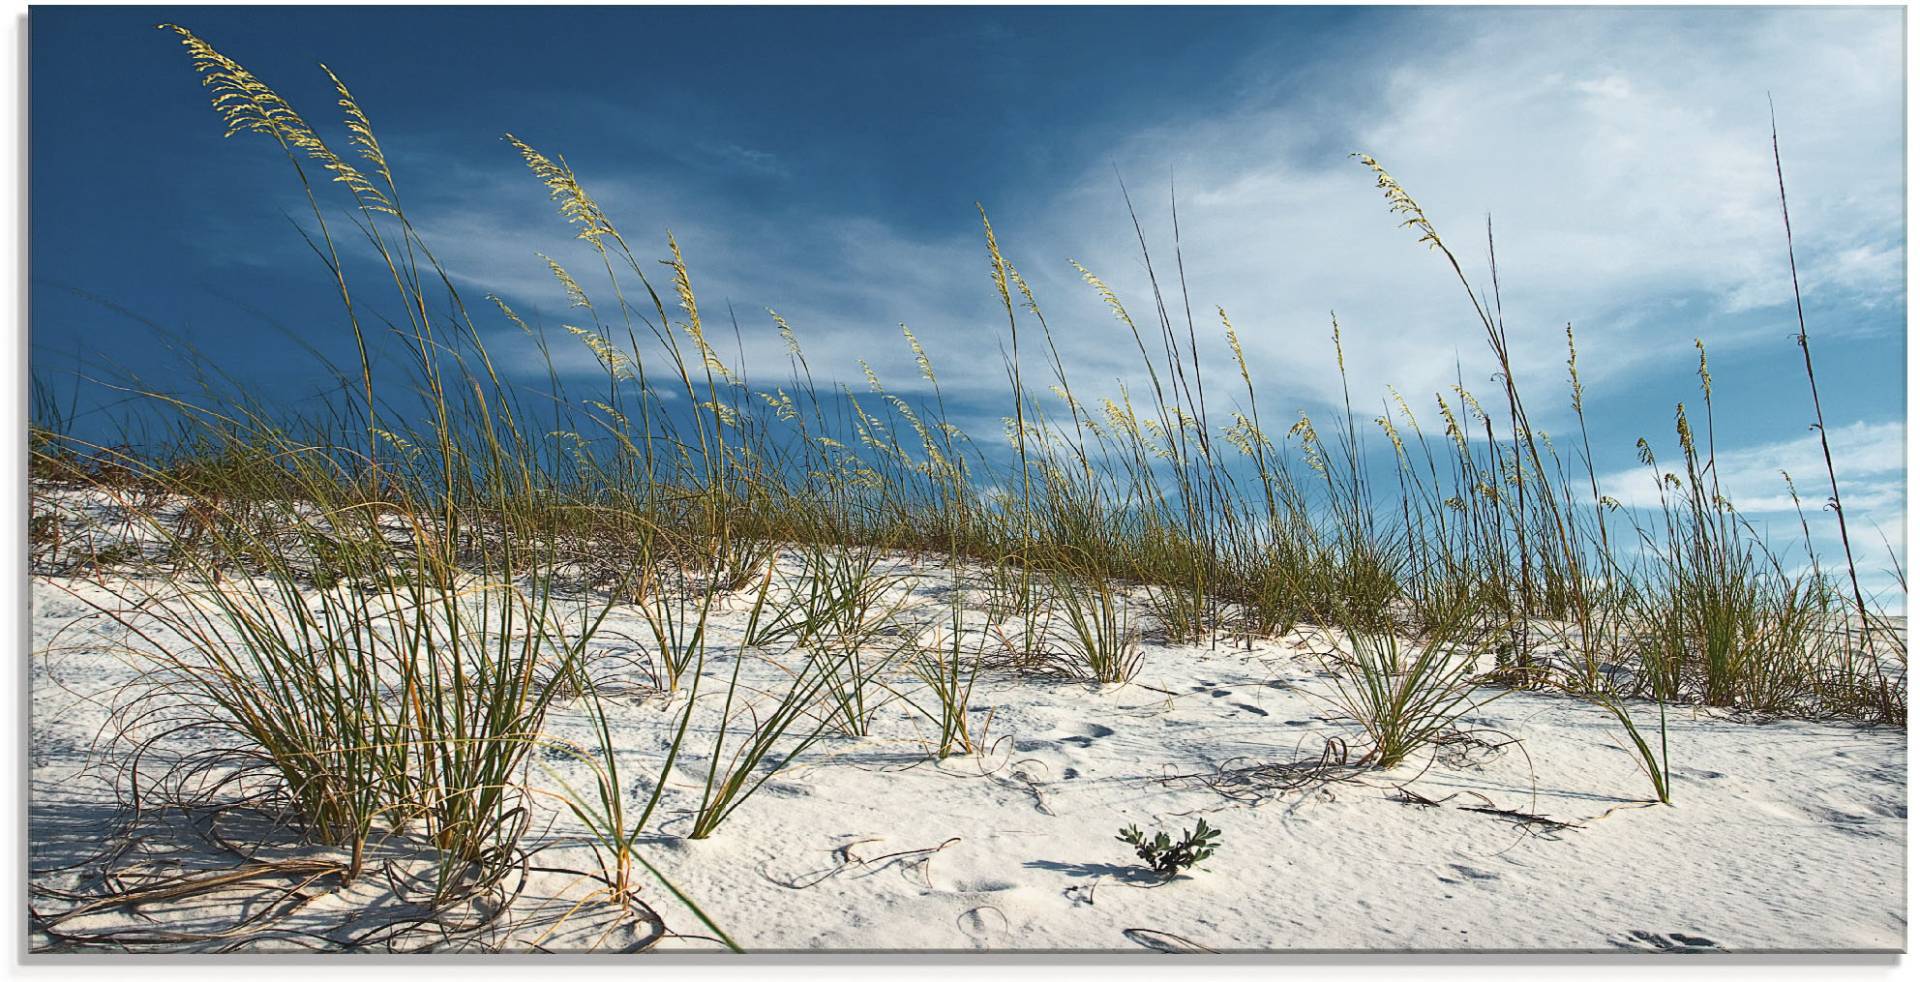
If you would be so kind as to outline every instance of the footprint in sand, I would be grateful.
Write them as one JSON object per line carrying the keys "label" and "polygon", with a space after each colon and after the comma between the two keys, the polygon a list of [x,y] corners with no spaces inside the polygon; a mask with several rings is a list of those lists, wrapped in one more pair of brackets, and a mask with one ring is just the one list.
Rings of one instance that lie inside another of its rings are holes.
{"label": "footprint in sand", "polygon": [[1681,766],[1675,766],[1670,769],[1672,773],[1695,779],[1706,780],[1716,780],[1724,778],[1725,774],[1717,771]]}
{"label": "footprint in sand", "polygon": [[1701,953],[1723,950],[1716,942],[1703,937],[1676,932],[1668,933],[1657,933],[1633,929],[1627,936],[1610,939],[1616,947],[1633,950],[1679,953]]}
{"label": "footprint in sand", "polygon": [[1116,732],[1112,729],[1098,724],[1076,724],[1043,738],[1014,739],[1013,745],[1016,752],[1029,753],[1057,750],[1064,744],[1083,749],[1090,748],[1095,741],[1111,736]]}
{"label": "footprint in sand", "polygon": [[1846,834],[1864,837],[1880,837],[1888,834],[1888,830],[1872,815],[1859,814],[1817,803],[1807,803],[1799,807],[1813,821]]}
{"label": "footprint in sand", "polygon": [[1486,882],[1500,880],[1499,874],[1478,869],[1461,864],[1449,864],[1449,868],[1461,878],[1456,879],[1445,876],[1437,877],[1441,882],[1453,885],[1459,885],[1468,881]]}
{"label": "footprint in sand", "polygon": [[1256,706],[1243,703],[1231,703],[1233,707],[1240,710],[1254,714],[1261,717],[1266,717],[1271,716],[1269,712]]}
{"label": "footprint in sand", "polygon": [[1091,747],[1094,741],[1113,735],[1115,731],[1108,727],[1097,724],[1084,724],[1073,728],[1078,731],[1058,738],[1060,743],[1068,744],[1085,749]]}
{"label": "footprint in sand", "polygon": [[955,879],[939,888],[954,893],[998,893],[1016,889],[1016,884],[1008,881],[991,878],[973,878],[969,879]]}
{"label": "footprint in sand", "polygon": [[1004,913],[993,907],[982,906],[965,911],[956,920],[956,926],[968,937],[981,942],[987,941],[995,935],[1005,932],[1008,926],[1008,921]]}

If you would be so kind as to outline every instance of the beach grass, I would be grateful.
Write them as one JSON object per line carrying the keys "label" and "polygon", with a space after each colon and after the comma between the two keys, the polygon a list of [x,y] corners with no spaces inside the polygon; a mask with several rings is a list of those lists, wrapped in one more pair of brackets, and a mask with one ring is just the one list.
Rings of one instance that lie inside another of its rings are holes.
{"label": "beach grass", "polygon": [[[555,704],[580,705],[595,724],[597,786],[563,793],[602,847],[611,899],[633,903],[642,841],[675,764],[696,759],[703,783],[689,837],[712,837],[766,782],[830,732],[857,737],[894,700],[936,724],[935,757],[976,753],[984,739],[969,716],[975,682],[988,667],[1121,685],[1141,671],[1139,636],[1207,646],[1327,628],[1339,713],[1365,736],[1369,763],[1389,769],[1456,733],[1461,716],[1507,689],[1547,689],[1596,703],[1618,720],[1661,801],[1671,800],[1665,713],[1678,704],[1905,725],[1905,636],[1859,589],[1853,556],[1798,572],[1721,495],[1714,466],[1712,380],[1701,348],[1698,393],[1675,394],[1674,464],[1640,441],[1659,508],[1633,511],[1602,495],[1587,434],[1574,334],[1566,332],[1577,441],[1557,447],[1532,425],[1496,295],[1483,294],[1414,197],[1375,158],[1359,156],[1395,220],[1456,273],[1501,388],[1482,397],[1462,386],[1364,418],[1353,410],[1276,415],[1225,310],[1214,312],[1236,372],[1209,373],[1188,297],[1153,295],[1133,309],[1091,269],[1079,272],[1138,353],[1140,388],[1096,396],[1068,371],[1041,305],[982,210],[983,261],[1004,314],[1005,433],[969,434],[951,422],[936,367],[910,331],[904,338],[922,372],[910,400],[867,370],[865,387],[817,384],[795,327],[775,313],[766,326],[790,345],[786,377],[764,382],[724,355],[703,319],[693,266],[670,235],[654,257],[631,244],[560,156],[508,139],[597,263],[585,272],[547,261],[576,325],[550,336],[497,299],[473,306],[411,222],[368,114],[332,73],[346,134],[343,153],[264,82],[190,31],[174,27],[228,127],[275,143],[310,203],[314,242],[358,353],[337,403],[299,418],[224,394],[204,402],[145,392],[142,411],[169,419],[169,441],[86,442],[67,433],[56,402],[37,398],[30,449],[36,482],[107,490],[160,547],[155,555],[84,553],[33,518],[35,552],[86,570],[139,569],[107,613],[148,637],[169,713],[230,734],[235,766],[261,770],[313,840],[347,849],[352,878],[370,839],[420,829],[440,852],[435,902],[449,906],[487,893],[521,864],[534,752]],[[664,758],[636,759],[611,727],[587,656],[616,604],[642,612],[648,683],[679,704],[677,735]],[[954,570],[944,625],[906,627],[896,557],[935,556]],[[487,338],[504,325],[543,353],[539,401],[496,360]],[[792,667],[786,690],[746,692],[739,666],[752,656]],[[600,371],[582,382],[557,369],[553,344],[583,346]],[[377,275],[362,284],[335,236],[341,210]],[[731,602],[751,608],[744,638],[715,638],[714,611]],[[989,629],[969,642],[959,598],[981,597]],[[630,811],[622,774],[650,774],[650,800]],[[698,741],[692,721],[702,700],[719,701],[718,725]],[[376,298],[401,321],[378,337],[365,320]],[[1336,321],[1333,368],[1347,377]]]}

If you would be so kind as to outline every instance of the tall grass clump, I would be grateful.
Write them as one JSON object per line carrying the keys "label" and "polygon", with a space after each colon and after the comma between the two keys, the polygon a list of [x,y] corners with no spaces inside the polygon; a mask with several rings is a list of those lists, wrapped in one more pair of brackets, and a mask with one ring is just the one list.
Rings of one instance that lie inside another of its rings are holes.
{"label": "tall grass clump", "polygon": [[[98,447],[83,448],[93,461],[120,460],[122,484],[146,488],[155,504],[139,512],[173,563],[155,579],[131,581],[104,610],[144,640],[157,672],[148,694],[177,725],[224,733],[227,754],[194,764],[266,776],[293,823],[314,841],[346,851],[343,880],[362,874],[374,839],[398,835],[427,841],[436,855],[435,906],[493,892],[521,862],[518,843],[532,820],[521,772],[555,694],[545,680],[569,674],[590,642],[609,604],[562,595],[558,538],[535,515],[546,475],[514,396],[498,375],[450,280],[405,215],[382,148],[349,90],[331,75],[358,161],[340,155],[273,89],[190,31],[170,27],[183,41],[229,130],[264,135],[282,152],[312,204],[313,242],[336,284],[359,354],[358,399],[319,419],[288,420],[237,396],[210,406],[152,394],[177,415],[188,437],[174,459],[144,459]],[[391,289],[396,333],[413,357],[390,376],[377,372],[328,213],[319,202],[321,176],[351,197],[350,219]],[[402,415],[383,400],[376,374],[418,396],[420,411]],[[159,519],[171,505],[192,523]]]}
{"label": "tall grass clump", "polygon": [[1098,571],[1083,569],[1076,571],[1057,570],[1049,574],[1047,599],[1054,616],[1052,639],[1060,669],[1068,675],[1098,684],[1117,684],[1132,681],[1144,663],[1140,633],[1126,589]]}
{"label": "tall grass clump", "polygon": [[1361,626],[1346,628],[1323,660],[1333,679],[1333,700],[1342,714],[1361,726],[1371,742],[1368,759],[1383,770],[1393,768],[1423,748],[1437,745],[1456,735],[1459,719],[1498,695],[1477,698],[1476,692],[1484,680],[1481,660],[1487,649],[1478,641],[1485,633],[1473,626],[1464,607],[1445,620],[1429,624],[1409,638],[1397,631],[1380,631]]}
{"label": "tall grass clump", "polygon": [[835,725],[848,736],[867,736],[874,715],[891,695],[878,679],[894,666],[904,650],[895,621],[909,597],[901,588],[905,575],[888,570],[886,557],[872,547],[812,545],[804,549],[802,567],[792,589],[793,603],[785,612],[796,649],[806,653],[830,706]]}
{"label": "tall grass clump", "polygon": [[971,646],[966,640],[969,633],[964,624],[962,600],[964,594],[956,571],[951,582],[945,624],[935,624],[910,644],[909,668],[913,678],[921,684],[920,699],[907,699],[909,705],[935,727],[934,756],[939,758],[976,753],[985,735],[985,723],[977,733],[971,719],[973,692],[984,668],[983,635]]}

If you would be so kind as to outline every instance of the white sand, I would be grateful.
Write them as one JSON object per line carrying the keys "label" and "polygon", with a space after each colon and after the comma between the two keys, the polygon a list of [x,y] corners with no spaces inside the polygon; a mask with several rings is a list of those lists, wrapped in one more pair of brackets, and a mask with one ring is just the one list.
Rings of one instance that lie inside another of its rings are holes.
{"label": "white sand", "polygon": [[[1745,723],[1683,708],[1670,719],[1675,806],[1643,805],[1650,787],[1606,712],[1561,696],[1510,693],[1468,714],[1468,725],[1518,741],[1507,748],[1282,789],[1249,768],[1317,758],[1328,736],[1365,748],[1355,726],[1337,719],[1308,638],[1244,649],[1148,645],[1137,682],[1110,688],[990,673],[975,690],[975,730],[986,729],[986,753],[931,761],[928,722],[899,702],[881,709],[869,738],[828,737],[778,774],[706,841],[685,841],[717,707],[695,720],[695,750],[677,769],[643,852],[746,949],[853,949],[1576,950],[1896,950],[1905,947],[1905,734],[1899,730],[1797,722]],[[84,603],[106,595],[83,579],[38,576],[33,580],[32,859],[36,886],[86,890],[89,854],[103,843],[112,814],[111,772],[124,746],[95,740],[143,664],[120,649],[141,647]],[[562,873],[532,873],[514,913],[476,942],[498,947],[617,948],[646,936],[647,925],[586,909],[541,937],[594,884]],[[1163,884],[1143,875],[1114,830],[1127,823],[1178,832],[1202,816],[1225,831],[1220,851],[1196,873]],[[300,945],[300,929],[333,937],[379,924],[397,905],[388,884],[372,876],[335,895],[320,895],[279,924],[271,945]],[[613,700],[632,808],[642,803],[681,703],[639,696]],[[271,902],[274,891],[251,890],[87,918],[84,926],[155,931],[216,929]],[[539,795],[532,844],[540,867],[597,869],[559,799]],[[546,751],[528,778],[538,788],[587,787],[585,768]],[[648,635],[635,610],[617,608],[595,648],[605,655]],[[725,678],[744,614],[736,605],[718,619],[709,673]],[[700,923],[649,879],[644,894],[673,932],[701,935]],[[562,702],[549,721],[552,736],[590,746],[578,702]],[[148,822],[147,851],[193,838],[163,817]],[[755,686],[773,686],[781,675],[751,654],[744,674]],[[1569,827],[1534,824],[1474,807],[1538,815]],[[662,948],[714,948],[698,938],[666,937]],[[919,616],[931,621],[946,609],[930,598]],[[897,672],[887,677],[913,698],[916,688]],[[1400,786],[1439,805],[1411,803]]]}

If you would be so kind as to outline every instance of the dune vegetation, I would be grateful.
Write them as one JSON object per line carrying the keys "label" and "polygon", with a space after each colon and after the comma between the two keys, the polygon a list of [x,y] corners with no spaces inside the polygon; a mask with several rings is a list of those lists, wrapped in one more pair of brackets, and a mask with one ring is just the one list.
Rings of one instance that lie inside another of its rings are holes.
{"label": "dune vegetation", "polygon": [[[1334,641],[1321,657],[1345,731],[1338,764],[1351,771],[1390,769],[1456,742],[1465,715],[1505,692],[1548,692],[1603,708],[1645,773],[1648,799],[1673,798],[1667,717],[1680,708],[1905,726],[1905,627],[1859,589],[1852,553],[1808,567],[1756,531],[1721,493],[1715,466],[1713,380],[1701,347],[1697,391],[1672,394],[1674,431],[1638,443],[1659,508],[1631,510],[1600,494],[1571,327],[1564,390],[1526,393],[1515,380],[1498,293],[1481,292],[1439,226],[1379,160],[1355,155],[1412,241],[1459,276],[1463,309],[1483,326],[1494,390],[1399,397],[1383,415],[1297,413],[1254,374],[1226,309],[1197,316],[1181,291],[1124,299],[1086,268],[1085,283],[1139,357],[1139,385],[1102,393],[1061,358],[1045,312],[981,209],[982,262],[1005,318],[991,330],[1005,353],[1004,430],[970,434],[951,422],[937,367],[905,329],[921,375],[897,390],[868,370],[863,384],[817,382],[796,326],[770,310],[764,323],[719,327],[677,242],[631,243],[558,153],[506,137],[595,260],[589,269],[548,263],[572,324],[551,331],[460,287],[413,224],[368,112],[330,71],[345,127],[331,138],[248,70],[187,30],[173,26],[230,133],[273,141],[312,207],[306,224],[359,355],[336,401],[301,416],[224,388],[204,402],[147,392],[129,415],[166,419],[166,441],[82,441],[42,399],[30,435],[36,592],[83,577],[87,602],[127,632],[150,674],[115,716],[145,807],[237,807],[275,815],[315,850],[243,866],[247,878],[346,883],[375,874],[397,840],[424,849],[423,903],[432,910],[494,910],[528,863],[535,808],[561,807],[592,834],[602,905],[692,910],[717,939],[729,936],[649,860],[668,774],[693,768],[699,787],[687,839],[718,838],[757,792],[823,741],[865,735],[879,707],[906,705],[929,729],[934,759],[982,753],[988,736],[972,695],[986,675],[1124,685],[1142,670],[1142,640],[1231,648],[1309,628]],[[37,898],[36,930],[75,942],[75,914],[230,887],[226,871],[124,882],[96,894]],[[676,721],[665,747],[629,747],[606,707],[635,689],[657,695]],[[906,632],[898,556],[931,562],[952,589]],[[771,378],[728,357],[719,332],[777,331],[790,356]],[[106,544],[76,539],[60,510],[82,499],[113,510],[135,534]],[[1577,427],[1550,440],[1528,418],[1536,399],[1570,399]],[[620,659],[605,656],[601,627],[616,610],[646,626]],[[1232,348],[1236,373],[1203,373],[1199,337],[1218,332]],[[783,686],[743,686],[746,651],[782,665]],[[602,371],[568,378],[555,353],[584,345]],[[498,356],[503,335],[545,356],[535,374]],[[595,724],[561,740],[546,723],[562,704]],[[1832,473],[1806,476],[1837,496],[1802,524],[1845,518]],[[181,731],[213,734],[212,749],[166,756]],[[1811,411],[1818,411],[1814,351],[1803,331]],[[984,609],[994,628],[973,630],[961,605]],[[694,706],[717,707],[720,726],[698,724]],[[722,613],[745,625],[718,640]]]}

